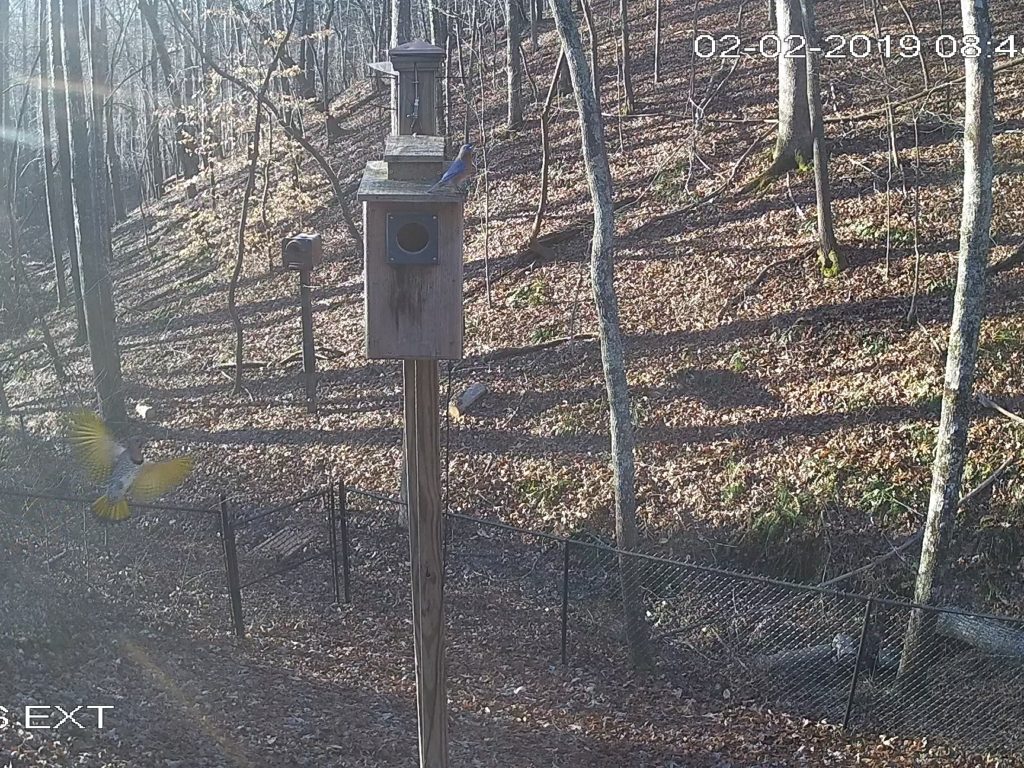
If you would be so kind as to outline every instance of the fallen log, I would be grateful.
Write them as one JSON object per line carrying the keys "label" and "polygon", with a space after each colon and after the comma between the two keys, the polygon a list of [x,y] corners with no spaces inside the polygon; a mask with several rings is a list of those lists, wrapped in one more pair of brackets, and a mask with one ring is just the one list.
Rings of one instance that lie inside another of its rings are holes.
{"label": "fallen log", "polygon": [[449,404],[448,409],[449,416],[454,420],[458,420],[464,417],[477,401],[488,391],[486,385],[480,382],[472,383],[459,397]]}
{"label": "fallen log", "polygon": [[856,661],[858,649],[857,641],[852,636],[838,632],[830,643],[817,644],[794,649],[788,649],[761,656],[756,663],[762,670],[771,672],[820,670],[831,667],[851,665]]}
{"label": "fallen log", "polygon": [[1024,629],[1011,627],[994,619],[951,613],[940,613],[936,619],[935,631],[940,635],[963,643],[988,654],[1014,658],[1024,661]]}
{"label": "fallen log", "polygon": [[829,667],[836,662],[836,655],[832,643],[827,643],[780,651],[759,657],[756,661],[756,666],[766,672],[779,672]]}
{"label": "fallen log", "polygon": [[521,347],[515,347],[501,348],[482,353],[475,358],[473,362],[492,362],[529,354],[550,349],[571,342],[588,342],[597,340],[597,335],[590,333],[582,333],[566,337],[562,337],[539,343]]}

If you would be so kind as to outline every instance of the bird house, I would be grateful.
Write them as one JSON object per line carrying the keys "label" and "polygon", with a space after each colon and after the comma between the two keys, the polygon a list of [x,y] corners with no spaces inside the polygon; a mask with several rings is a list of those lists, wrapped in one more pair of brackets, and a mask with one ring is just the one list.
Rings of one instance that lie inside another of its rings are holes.
{"label": "bird house", "polygon": [[[364,237],[366,353],[370,359],[461,359],[463,352],[463,244],[464,220],[462,195],[449,189],[430,190],[445,169],[443,137],[409,133],[393,134],[386,139],[383,161],[368,162],[356,197],[363,203]],[[400,108],[418,109],[425,105],[416,88],[433,88],[433,78],[425,78],[425,72],[436,72],[444,52],[424,43],[411,43],[390,52],[399,78]]]}
{"label": "bird house", "polygon": [[322,241],[320,234],[298,234],[289,238],[285,238],[282,244],[282,255],[284,267],[289,270],[304,272],[308,272],[322,263],[323,257]]}

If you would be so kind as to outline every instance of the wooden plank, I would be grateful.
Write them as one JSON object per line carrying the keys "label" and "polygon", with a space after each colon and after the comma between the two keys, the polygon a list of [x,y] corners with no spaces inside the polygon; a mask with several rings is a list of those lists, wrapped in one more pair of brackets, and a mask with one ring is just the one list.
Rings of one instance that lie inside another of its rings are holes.
{"label": "wooden plank", "polygon": [[357,198],[361,201],[386,201],[422,203],[464,203],[464,194],[451,189],[445,188],[429,193],[433,181],[415,181],[393,180],[388,178],[388,164],[382,161],[371,161],[367,164],[357,192]]}
{"label": "wooden plank", "polygon": [[[461,200],[456,203],[433,202],[429,207],[420,203],[364,202],[365,303],[366,354],[371,359],[462,359],[464,333],[462,301],[464,224]],[[386,215],[401,212],[434,213],[438,216],[438,264],[395,266],[387,262]]]}
{"label": "wooden plank", "polygon": [[390,135],[385,140],[384,156],[385,162],[417,162],[434,163],[443,162],[445,145],[444,138],[439,136],[426,136],[412,135],[400,136]]}
{"label": "wooden plank", "polygon": [[264,557],[271,557],[278,561],[282,561],[302,552],[316,540],[318,534],[315,526],[289,526],[276,532],[251,549],[253,554]]}
{"label": "wooden plank", "polygon": [[440,433],[438,421],[438,364],[432,360],[403,360],[407,484],[409,491],[409,520],[414,641],[420,764],[421,768],[448,768],[448,735],[443,592],[442,519],[440,473]]}

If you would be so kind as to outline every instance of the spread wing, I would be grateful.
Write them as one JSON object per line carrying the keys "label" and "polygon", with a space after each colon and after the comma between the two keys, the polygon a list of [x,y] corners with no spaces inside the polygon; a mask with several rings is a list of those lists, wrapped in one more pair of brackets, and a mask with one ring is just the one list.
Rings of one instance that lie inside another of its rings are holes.
{"label": "spread wing", "polygon": [[180,457],[174,459],[157,462],[144,462],[132,486],[131,493],[132,497],[144,502],[153,500],[163,495],[183,481],[193,467],[193,460],[189,457]]}
{"label": "spread wing", "polygon": [[95,479],[104,480],[110,473],[116,459],[126,449],[116,442],[101,418],[91,411],[79,411],[72,416],[71,442],[79,456]]}

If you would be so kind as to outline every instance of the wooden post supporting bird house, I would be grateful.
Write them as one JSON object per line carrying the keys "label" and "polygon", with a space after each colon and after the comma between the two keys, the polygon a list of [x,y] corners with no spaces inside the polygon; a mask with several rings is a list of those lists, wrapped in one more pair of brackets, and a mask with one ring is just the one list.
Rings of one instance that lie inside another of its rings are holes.
{"label": "wooden post supporting bird house", "polygon": [[436,133],[434,102],[435,79],[443,58],[442,50],[421,42],[412,42],[391,50],[391,60],[399,79],[399,114],[385,145],[384,160],[367,163],[357,196],[363,202],[366,353],[370,359],[399,359],[403,361],[406,474],[408,502],[420,768],[447,768],[448,762],[443,590],[442,529],[438,381],[438,359],[461,359],[463,352],[463,196],[450,190],[430,191],[444,169],[444,141]]}
{"label": "wooden post supporting bird house", "polygon": [[301,312],[302,342],[302,360],[305,384],[305,396],[307,412],[316,413],[316,364],[311,290],[312,278],[312,270],[322,262],[323,254],[320,234],[299,234],[285,239],[282,245],[282,256],[285,268],[299,273],[299,293]]}

